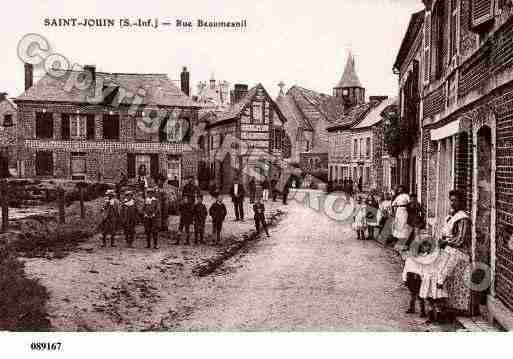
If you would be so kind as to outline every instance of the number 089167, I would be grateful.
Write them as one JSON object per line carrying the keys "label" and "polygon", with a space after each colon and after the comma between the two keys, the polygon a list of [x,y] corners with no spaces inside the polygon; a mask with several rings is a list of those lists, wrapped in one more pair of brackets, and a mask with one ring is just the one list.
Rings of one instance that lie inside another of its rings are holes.
{"label": "number 089167", "polygon": [[30,349],[36,351],[60,351],[62,346],[62,342],[34,342],[30,344]]}

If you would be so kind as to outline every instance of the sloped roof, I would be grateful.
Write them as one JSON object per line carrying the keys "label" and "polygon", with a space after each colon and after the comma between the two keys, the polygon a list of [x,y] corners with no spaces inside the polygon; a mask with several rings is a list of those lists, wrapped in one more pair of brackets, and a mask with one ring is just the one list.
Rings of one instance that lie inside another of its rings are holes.
{"label": "sloped roof", "polygon": [[[141,105],[177,106],[182,107],[200,107],[187,96],[170,80],[166,74],[151,74],[117,73],[96,72],[96,82],[101,81],[104,87],[117,87],[133,94],[139,94],[143,99]],[[82,103],[90,103],[88,99],[94,97],[95,88],[92,86],[84,90],[74,87],[70,89],[66,87],[67,80],[74,81],[70,76],[78,76],[82,72],[70,71],[62,71],[53,76],[47,73],[35,84],[15,99],[17,102],[24,101],[51,102]],[[134,99],[126,96],[122,98],[122,104],[130,105]]]}
{"label": "sloped roof", "polygon": [[349,53],[348,59],[341,79],[338,84],[335,88],[350,88],[354,87],[363,88],[363,87],[357,75],[355,67],[355,63],[353,55]]}
{"label": "sloped roof", "polygon": [[406,33],[403,39],[398,53],[393,67],[394,69],[399,70],[408,54],[413,43],[418,33],[422,28],[424,21],[425,14],[425,10],[422,10],[413,14],[412,14]]}
{"label": "sloped roof", "polygon": [[369,102],[362,104],[351,107],[348,112],[344,116],[340,117],[337,121],[327,128],[328,131],[336,130],[342,128],[346,128],[352,126],[362,120],[372,107],[372,103]]}
{"label": "sloped roof", "polygon": [[299,109],[291,96],[284,94],[280,94],[276,100],[277,105],[281,110],[284,115],[288,120],[292,120],[297,123],[298,127],[309,131],[313,131],[313,129],[309,123]]}
{"label": "sloped roof", "polygon": [[365,128],[370,127],[378,123],[383,119],[381,113],[389,106],[396,104],[398,98],[390,98],[383,101],[378,105],[372,108],[362,120],[362,121],[355,125],[352,129],[361,129]]}

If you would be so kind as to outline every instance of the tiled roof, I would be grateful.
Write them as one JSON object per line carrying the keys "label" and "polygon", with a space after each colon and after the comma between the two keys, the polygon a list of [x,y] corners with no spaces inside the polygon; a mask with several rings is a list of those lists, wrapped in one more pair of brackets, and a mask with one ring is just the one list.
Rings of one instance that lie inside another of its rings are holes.
{"label": "tiled roof", "polygon": [[[198,105],[176,87],[166,74],[146,74],[114,73],[96,72],[96,81],[103,81],[103,87],[118,87],[133,94],[139,94],[143,100],[141,105],[176,106],[185,107],[198,107]],[[78,76],[81,72],[67,71],[62,71],[56,76],[51,76],[47,73],[33,86],[20,95],[16,100],[17,101],[57,102],[80,103],[89,103],[88,98],[93,98],[95,89],[93,85],[84,90],[73,87],[70,89],[65,86],[70,76]],[[126,96],[121,99],[123,104],[131,104],[134,99]],[[74,81],[71,77],[70,81]]]}
{"label": "tiled roof", "polygon": [[287,94],[280,94],[276,100],[277,105],[281,110],[284,115],[288,120],[292,120],[297,123],[297,126],[305,130],[313,131],[313,129],[309,123],[299,109],[294,101],[292,97]]}
{"label": "tiled roof", "polygon": [[397,99],[395,98],[390,98],[383,101],[378,105],[372,108],[363,119],[363,120],[353,127],[353,129],[360,129],[373,126],[381,121],[382,119],[381,113],[388,107],[396,103]]}
{"label": "tiled roof", "polygon": [[347,88],[356,87],[363,88],[363,87],[357,75],[355,67],[355,63],[353,55],[349,53],[348,59],[341,79],[336,87],[337,88]]}
{"label": "tiled roof", "polygon": [[412,15],[405,35],[403,39],[398,53],[394,64],[393,68],[399,70],[401,67],[403,62],[407,56],[414,41],[418,33],[422,29],[423,21],[424,23],[425,10],[420,10],[422,11],[417,12]]}
{"label": "tiled roof", "polygon": [[329,131],[338,129],[344,127],[348,127],[352,126],[362,120],[372,107],[372,103],[369,102],[351,107],[347,113],[326,129]]}

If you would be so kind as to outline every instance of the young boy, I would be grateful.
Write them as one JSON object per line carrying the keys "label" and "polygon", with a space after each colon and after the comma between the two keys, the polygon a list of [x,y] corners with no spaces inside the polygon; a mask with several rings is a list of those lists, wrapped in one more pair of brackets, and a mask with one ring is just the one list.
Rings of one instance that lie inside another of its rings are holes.
{"label": "young boy", "polygon": [[227,214],[227,209],[218,193],[214,193],[214,197],[216,200],[209,209],[209,213],[212,218],[213,226],[213,230],[215,234],[216,238],[214,239],[214,243],[218,245],[221,240],[221,236],[222,226]]}
{"label": "young boy", "polygon": [[160,221],[161,211],[160,204],[156,196],[156,190],[153,188],[148,188],[147,193],[146,199],[144,201],[143,211],[144,223],[145,231],[147,239],[147,243],[146,248],[151,248],[151,242],[153,239],[153,248],[158,250],[158,238],[160,225]]}
{"label": "young boy", "polygon": [[137,206],[134,199],[134,195],[132,191],[125,191],[125,197],[121,209],[121,214],[124,231],[125,237],[128,247],[132,247],[134,242],[135,234],[135,228],[137,224],[139,216]]}
{"label": "young boy", "polygon": [[262,226],[265,231],[268,238],[270,236],[268,231],[266,222],[265,217],[265,207],[260,198],[256,198],[256,203],[253,205],[255,224],[258,236],[261,228]]}
{"label": "young boy", "polygon": [[432,250],[432,244],[428,241],[423,241],[419,246],[418,253],[406,258],[406,260],[402,276],[403,277],[403,281],[410,291],[410,304],[409,309],[405,312],[408,314],[414,314],[416,311],[415,305],[418,298],[420,307],[420,317],[425,318],[426,316],[425,303],[423,299],[418,296],[420,291],[423,262],[422,258],[428,258],[427,256],[431,254]]}
{"label": "young boy", "polygon": [[115,197],[115,191],[110,189],[106,191],[106,199],[102,208],[102,212],[103,218],[101,225],[100,225],[102,233],[102,247],[106,247],[107,243],[107,237],[111,236],[110,237],[110,241],[111,247],[116,247],[115,242],[115,236],[119,220],[119,201]]}
{"label": "young boy", "polygon": [[207,216],[208,215],[206,206],[203,203],[203,196],[197,196],[197,202],[194,207],[194,221],[195,241],[197,245],[199,243],[204,244],[204,240],[205,224]]}
{"label": "young boy", "polygon": [[[194,197],[190,196],[185,197],[185,202],[181,204],[180,211],[180,216],[181,220],[186,236],[185,245],[190,245],[190,237],[191,227],[194,221]],[[178,237],[176,244],[178,245],[180,241]]]}

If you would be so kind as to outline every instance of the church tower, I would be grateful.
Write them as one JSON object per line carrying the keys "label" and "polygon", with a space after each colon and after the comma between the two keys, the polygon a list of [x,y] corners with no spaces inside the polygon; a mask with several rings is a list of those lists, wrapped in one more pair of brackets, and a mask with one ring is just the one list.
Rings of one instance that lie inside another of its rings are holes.
{"label": "church tower", "polygon": [[337,98],[343,99],[343,100],[349,107],[365,103],[365,89],[362,85],[356,73],[354,57],[351,53],[349,53],[347,63],[343,74],[341,79],[338,84],[334,89],[333,95]]}

